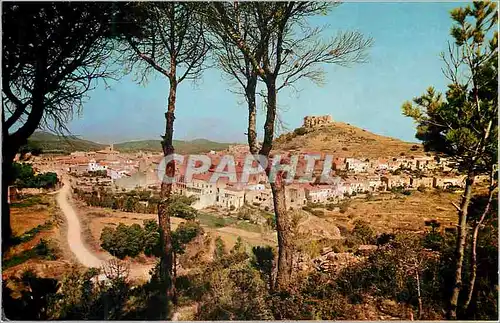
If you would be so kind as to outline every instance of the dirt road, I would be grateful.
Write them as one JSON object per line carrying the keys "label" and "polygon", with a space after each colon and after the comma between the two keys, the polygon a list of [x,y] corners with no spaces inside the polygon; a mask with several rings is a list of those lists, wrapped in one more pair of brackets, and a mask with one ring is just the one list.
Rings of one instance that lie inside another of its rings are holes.
{"label": "dirt road", "polygon": [[60,189],[57,198],[57,202],[67,220],[68,230],[67,238],[68,240],[68,244],[71,250],[81,264],[87,267],[93,267],[98,268],[105,263],[104,261],[98,258],[87,249],[84,244],[82,239],[80,222],[75,211],[68,200],[71,193],[71,187],[67,179],[63,179],[64,186]]}
{"label": "dirt road", "polygon": [[[86,267],[100,268],[107,262],[105,261],[114,258],[108,254],[105,260],[100,259],[88,249],[85,246],[82,239],[82,230],[78,216],[69,201],[71,193],[71,186],[67,178],[63,178],[63,186],[59,191],[57,197],[57,202],[67,220],[68,230],[68,244],[71,250],[79,262]],[[129,278],[143,281],[147,281],[150,277],[149,272],[155,265],[132,264],[130,268]],[[101,274],[99,279],[104,279],[103,273]]]}

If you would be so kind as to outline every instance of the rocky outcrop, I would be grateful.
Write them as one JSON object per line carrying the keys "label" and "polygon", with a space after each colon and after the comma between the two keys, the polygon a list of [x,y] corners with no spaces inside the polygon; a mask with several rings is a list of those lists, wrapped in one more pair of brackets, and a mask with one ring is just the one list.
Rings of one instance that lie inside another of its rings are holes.
{"label": "rocky outcrop", "polygon": [[305,128],[311,128],[332,123],[333,121],[332,117],[329,115],[325,115],[323,116],[308,116],[304,117],[304,121],[303,126]]}
{"label": "rocky outcrop", "polygon": [[356,256],[351,253],[336,253],[330,250],[323,250],[322,254],[318,257],[313,260],[313,265],[316,270],[323,272],[328,272],[334,274],[347,267],[355,264],[359,262],[362,258]]}

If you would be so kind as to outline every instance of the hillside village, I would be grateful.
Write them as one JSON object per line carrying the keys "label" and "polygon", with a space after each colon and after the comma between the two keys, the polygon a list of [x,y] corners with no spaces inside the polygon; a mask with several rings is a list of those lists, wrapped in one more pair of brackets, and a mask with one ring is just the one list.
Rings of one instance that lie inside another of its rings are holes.
{"label": "hillside village", "polygon": [[2,320],[244,321],[394,321],[479,320],[498,321],[499,262],[498,243],[498,2],[486,1],[462,3],[352,3],[304,1],[167,2],[3,2],[2,6]]}
{"label": "hillside village", "polygon": [[[402,154],[395,156],[382,156],[378,158],[346,157],[334,157],[332,161],[331,174],[338,177],[339,181],[333,184],[300,183],[300,178],[306,166],[305,153],[300,152],[295,179],[292,184],[286,186],[287,206],[292,209],[300,208],[310,203],[338,203],[347,198],[363,197],[367,194],[380,194],[396,190],[464,188],[464,177],[452,171],[452,161],[443,157],[438,158],[429,154],[410,156]],[[94,191],[97,185],[119,192],[141,189],[159,190],[161,183],[157,169],[163,155],[150,152],[120,153],[111,145],[105,149],[93,152],[76,151],[67,156],[48,156],[34,157],[31,162],[40,170],[58,168],[62,172],[78,176],[77,186],[84,191]],[[222,157],[226,155],[233,155],[237,177],[241,178],[243,166],[248,152],[247,145],[234,145],[223,151],[212,151],[206,154],[213,163],[207,172],[193,175],[193,181],[185,182],[185,165],[177,165],[174,193],[196,197],[197,201],[192,206],[198,209],[202,209],[213,206],[234,210],[242,207],[246,204],[269,210],[273,209],[272,193],[265,173],[250,176],[247,183],[231,183],[222,173],[215,184],[209,181]],[[324,127],[336,127],[331,116],[305,116],[302,128],[306,131],[320,129]],[[308,152],[323,156],[314,166],[314,176],[319,177],[323,167],[325,152]],[[88,174],[106,174],[95,179]]]}

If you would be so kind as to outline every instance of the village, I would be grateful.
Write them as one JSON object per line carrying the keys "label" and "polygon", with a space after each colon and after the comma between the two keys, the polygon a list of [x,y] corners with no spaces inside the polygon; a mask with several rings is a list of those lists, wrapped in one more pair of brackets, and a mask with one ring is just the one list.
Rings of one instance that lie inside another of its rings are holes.
{"label": "village", "polygon": [[[381,194],[397,190],[402,191],[437,189],[462,189],[465,184],[465,177],[454,172],[452,161],[446,158],[433,156],[429,154],[418,156],[388,156],[384,158],[343,158],[332,156],[330,175],[339,179],[333,183],[320,183],[319,179],[326,154],[319,152],[309,153],[322,157],[314,164],[313,177],[316,181],[302,183],[301,178],[305,171],[307,162],[304,152],[299,155],[294,180],[285,187],[286,204],[289,209],[297,209],[305,206],[309,203],[322,204],[336,204],[345,199]],[[99,186],[115,192],[124,192],[138,189],[156,191],[160,190],[161,180],[157,170],[164,154],[151,152],[121,153],[111,145],[105,149],[94,152],[76,151],[67,156],[33,156],[30,161],[38,171],[55,171],[60,175],[67,173],[75,177],[75,186],[81,190],[91,192]],[[193,174],[191,180],[186,180],[185,174],[186,170],[185,164],[176,163],[175,180],[173,184],[174,193],[197,198],[193,208],[202,209],[214,206],[225,209],[236,210],[248,204],[270,212],[273,208],[273,200],[268,178],[264,172],[248,176],[248,181],[232,182],[225,174],[218,174],[216,182],[210,180],[217,171],[217,166],[225,155],[230,155],[238,180],[242,176],[245,159],[249,152],[247,145],[234,145],[223,151],[211,151],[205,154],[211,161],[211,165],[205,173]],[[331,124],[331,116],[305,116],[303,127],[313,128]]]}

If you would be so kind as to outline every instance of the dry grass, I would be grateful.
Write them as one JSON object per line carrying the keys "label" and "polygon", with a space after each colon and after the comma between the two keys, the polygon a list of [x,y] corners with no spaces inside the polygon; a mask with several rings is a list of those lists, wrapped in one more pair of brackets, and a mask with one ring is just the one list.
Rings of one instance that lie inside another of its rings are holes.
{"label": "dry grass", "polygon": [[2,271],[3,280],[12,277],[18,277],[25,271],[29,269],[33,271],[38,275],[45,278],[61,278],[71,267],[70,259],[66,257],[67,251],[64,244],[61,243],[63,234],[61,233],[60,221],[55,200],[55,195],[49,195],[41,194],[37,196],[43,204],[37,204],[25,207],[11,206],[11,223],[14,236],[20,237],[25,233],[39,226],[51,222],[52,225],[36,233],[31,239],[13,246],[2,255],[4,260],[33,248],[43,239],[47,241],[49,240],[58,246],[58,260],[30,259],[18,265],[14,266]]}
{"label": "dry grass", "polygon": [[443,227],[452,227],[456,224],[457,218],[456,209],[452,206],[451,202],[456,202],[460,198],[459,194],[433,191],[423,192],[413,191],[410,196],[399,195],[395,199],[370,201],[359,199],[352,199],[348,209],[344,214],[337,211],[325,211],[328,220],[339,226],[343,226],[349,229],[353,227],[353,223],[357,220],[362,220],[366,221],[378,232],[390,232],[394,230],[420,231],[425,229],[424,220],[436,219],[442,223]]}
{"label": "dry grass", "polygon": [[[51,213],[53,205],[52,204],[46,205],[40,205],[42,204],[25,207],[11,207],[11,222],[13,234],[15,236],[19,236],[33,228],[37,227],[38,225],[42,225],[46,222],[53,219]],[[51,198],[47,195],[40,195],[41,200],[47,203],[51,203]]]}
{"label": "dry grass", "polygon": [[380,157],[387,158],[391,156],[400,156],[402,152],[407,156],[412,156],[423,155],[422,145],[418,145],[418,149],[414,151],[411,150],[412,146],[417,144],[406,142],[393,138],[375,134],[339,121],[332,124],[315,128],[311,131],[301,136],[297,136],[292,133],[283,135],[276,139],[274,146],[274,151],[299,152],[321,152],[330,153],[339,158],[346,157],[354,157],[375,158]]}

